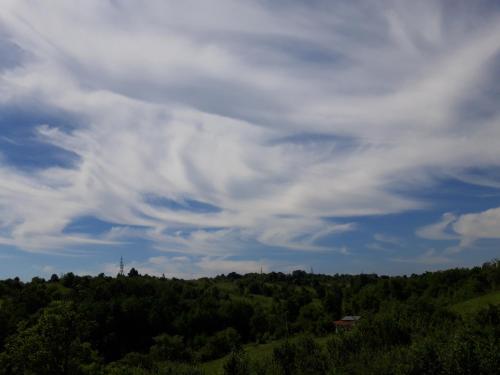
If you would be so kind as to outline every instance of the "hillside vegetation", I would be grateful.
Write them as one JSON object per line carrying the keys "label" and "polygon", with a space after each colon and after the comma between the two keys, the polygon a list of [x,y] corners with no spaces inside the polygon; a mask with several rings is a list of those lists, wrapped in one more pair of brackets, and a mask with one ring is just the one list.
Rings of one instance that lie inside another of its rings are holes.
{"label": "hillside vegetation", "polygon": [[[471,269],[455,269],[418,275],[391,277],[372,274],[350,275],[317,275],[298,270],[290,274],[277,273],[240,275],[235,273],[196,280],[181,280],[141,275],[133,268],[127,276],[79,276],[69,273],[59,277],[55,274],[48,280],[35,278],[28,282],[12,279],[0,281],[0,374],[76,374],[181,374],[285,374],[498,374],[500,366],[500,264],[496,260]],[[351,330],[336,332],[334,322],[344,315],[360,315],[362,320]]]}

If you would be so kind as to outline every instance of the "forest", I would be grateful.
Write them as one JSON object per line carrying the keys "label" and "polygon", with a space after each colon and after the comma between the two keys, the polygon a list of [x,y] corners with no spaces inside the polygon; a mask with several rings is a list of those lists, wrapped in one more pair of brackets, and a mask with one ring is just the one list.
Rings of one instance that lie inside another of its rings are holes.
{"label": "forest", "polygon": [[[132,374],[136,375],[159,374],[249,374],[276,375],[327,374],[500,374],[500,260],[493,260],[480,266],[401,276],[388,276],[372,274],[348,275],[343,274],[329,275],[314,274],[299,270],[286,274],[277,272],[240,275],[236,273],[192,280],[141,275],[139,269],[115,276],[78,276],[71,273],[53,275],[47,280],[37,277],[26,283],[17,278],[0,281],[0,374],[51,374]],[[337,328],[334,322],[347,314],[361,317],[356,325],[345,329]]]}

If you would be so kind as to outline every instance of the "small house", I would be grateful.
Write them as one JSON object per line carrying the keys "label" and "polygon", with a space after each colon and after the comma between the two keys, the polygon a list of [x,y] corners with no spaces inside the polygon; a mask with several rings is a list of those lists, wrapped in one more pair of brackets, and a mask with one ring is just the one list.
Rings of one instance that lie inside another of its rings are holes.
{"label": "small house", "polygon": [[337,333],[338,332],[342,330],[349,330],[351,329],[357,324],[361,317],[359,316],[345,316],[341,319],[334,322],[336,329]]}

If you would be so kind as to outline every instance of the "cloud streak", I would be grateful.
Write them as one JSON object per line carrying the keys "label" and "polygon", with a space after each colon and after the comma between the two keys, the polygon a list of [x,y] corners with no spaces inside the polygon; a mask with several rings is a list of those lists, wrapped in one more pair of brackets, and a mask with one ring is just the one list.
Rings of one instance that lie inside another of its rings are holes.
{"label": "cloud streak", "polygon": [[423,238],[433,240],[459,240],[458,246],[453,246],[448,248],[448,253],[452,253],[459,252],[472,246],[477,240],[488,239],[500,239],[500,206],[477,213],[468,213],[460,215],[455,215],[451,213],[444,214],[441,221],[418,229],[416,234]]}

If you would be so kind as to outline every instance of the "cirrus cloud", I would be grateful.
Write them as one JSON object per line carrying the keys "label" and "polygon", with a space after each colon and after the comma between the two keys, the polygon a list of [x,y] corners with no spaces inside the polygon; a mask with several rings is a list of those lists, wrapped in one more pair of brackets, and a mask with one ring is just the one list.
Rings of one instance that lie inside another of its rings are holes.
{"label": "cirrus cloud", "polygon": [[[285,6],[268,2],[235,1],[199,2],[150,1],[139,8],[132,2],[90,1],[70,6],[61,0],[48,4],[5,0],[0,11],[0,34],[20,52],[0,69],[0,104],[7,109],[35,103],[55,113],[70,113],[77,123],[62,118],[61,123],[40,123],[31,130],[37,141],[77,155],[71,166],[52,166],[27,172],[8,162],[8,155],[0,161],[0,242],[31,251],[50,251],[79,245],[118,244],[134,235],[152,241],[156,248],[211,255],[238,253],[247,242],[296,250],[323,251],[329,248],[342,252],[343,246],[324,246],[322,240],[356,228],[356,216],[390,214],[429,207],[433,201],[417,199],[414,189],[432,187],[444,175],[466,180],[473,168],[500,168],[500,113],[495,103],[486,100],[497,70],[500,47],[500,13],[464,5],[456,8],[440,1],[359,3],[323,2],[308,6],[298,1]],[[490,235],[498,222],[495,213],[480,216],[446,217],[443,222],[419,231],[421,237],[447,239]],[[65,234],[65,228],[81,216],[91,216],[114,225],[114,230],[94,239],[89,233]],[[214,210],[177,209],[188,201]],[[155,196],[175,205],[152,204],[147,197]],[[462,112],[470,106],[482,111],[471,118]],[[340,217],[349,217],[349,224],[335,222]],[[443,233],[453,223],[454,233]]]}

